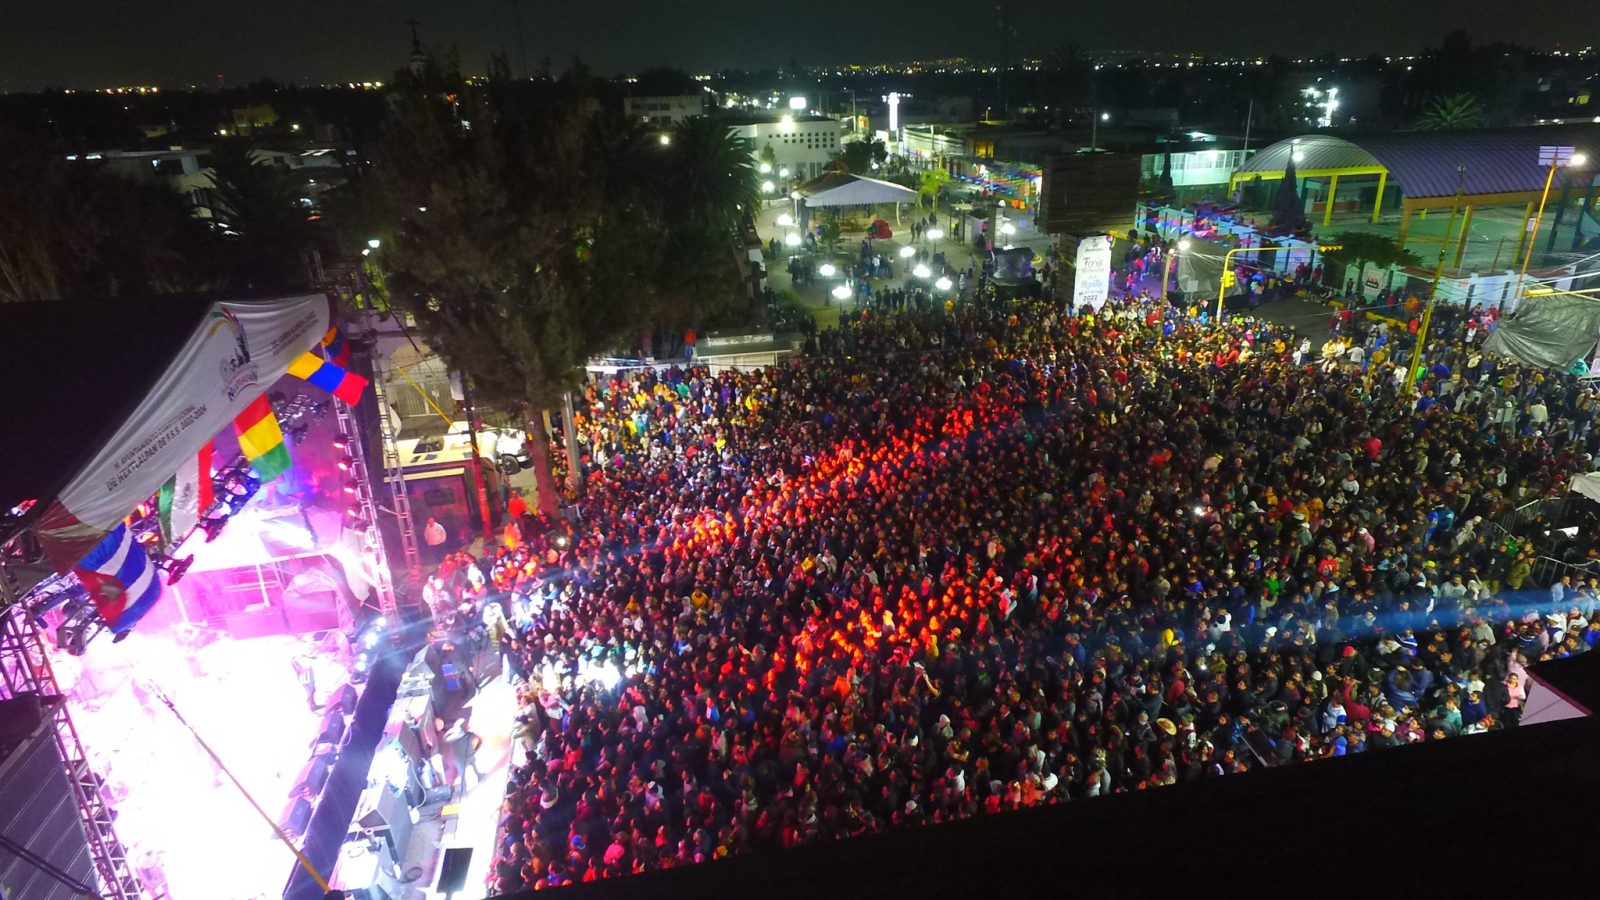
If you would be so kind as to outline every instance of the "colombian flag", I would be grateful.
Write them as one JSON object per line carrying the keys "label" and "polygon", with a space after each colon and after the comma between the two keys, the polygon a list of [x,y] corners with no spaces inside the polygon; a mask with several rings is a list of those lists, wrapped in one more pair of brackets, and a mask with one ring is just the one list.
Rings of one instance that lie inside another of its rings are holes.
{"label": "colombian flag", "polygon": [[262,395],[235,418],[234,422],[239,438],[240,448],[252,464],[263,484],[271,481],[290,468],[292,462],[278,421],[266,396]]}
{"label": "colombian flag", "polygon": [[321,342],[324,358],[342,369],[349,369],[351,360],[351,351],[336,323],[327,332]]}
{"label": "colombian flag", "polygon": [[351,406],[359,404],[361,395],[368,383],[367,379],[320,357],[313,352],[307,351],[293,361],[288,368],[288,373],[321,388]]}

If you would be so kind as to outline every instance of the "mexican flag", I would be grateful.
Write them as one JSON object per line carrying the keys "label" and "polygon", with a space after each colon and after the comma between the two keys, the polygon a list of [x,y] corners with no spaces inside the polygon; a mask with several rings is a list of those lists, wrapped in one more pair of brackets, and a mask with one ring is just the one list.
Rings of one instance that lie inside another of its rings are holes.
{"label": "mexican flag", "polygon": [[160,521],[164,540],[168,543],[181,540],[213,506],[215,499],[211,465],[214,449],[213,442],[208,441],[195,457],[188,460],[182,469],[161,487],[158,497]]}

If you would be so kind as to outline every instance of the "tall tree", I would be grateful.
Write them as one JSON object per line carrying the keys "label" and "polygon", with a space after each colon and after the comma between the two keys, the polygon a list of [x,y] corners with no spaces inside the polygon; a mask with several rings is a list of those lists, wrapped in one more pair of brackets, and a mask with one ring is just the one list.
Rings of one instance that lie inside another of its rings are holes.
{"label": "tall tree", "polygon": [[1280,179],[1273,209],[1271,223],[1273,227],[1286,229],[1291,232],[1297,232],[1306,225],[1306,218],[1299,190],[1295,162],[1292,151],[1287,161],[1284,176]]}
{"label": "tall tree", "polygon": [[1487,120],[1486,110],[1477,97],[1469,93],[1459,92],[1435,97],[1413,127],[1417,130],[1431,131],[1476,129],[1483,127]]}
{"label": "tall tree", "polygon": [[313,244],[314,231],[306,210],[300,203],[299,183],[285,170],[259,160],[252,149],[245,142],[229,141],[215,147],[207,160],[213,185],[207,196],[213,219],[221,229],[224,241],[223,254],[234,282],[241,287],[266,290],[282,290],[303,287],[311,281],[307,255]]}
{"label": "tall tree", "polygon": [[181,196],[157,180],[137,180],[112,174],[98,164],[85,161],[69,162],[41,147],[8,140],[0,148],[0,302],[104,299],[109,297],[159,294],[199,289],[207,285],[208,236]]}
{"label": "tall tree", "polygon": [[834,159],[846,172],[861,175],[867,175],[888,158],[887,149],[882,141],[874,140],[858,140],[844,143]]}
{"label": "tall tree", "polygon": [[1352,272],[1359,279],[1366,263],[1372,263],[1382,270],[1395,266],[1412,266],[1420,264],[1420,259],[1410,251],[1402,249],[1396,239],[1370,232],[1342,232],[1333,239],[1340,249],[1327,253],[1328,258],[1345,266],[1347,275]]}
{"label": "tall tree", "polygon": [[[542,512],[554,514],[559,500],[540,411],[552,407],[581,380],[584,361],[651,320],[671,286],[684,284],[706,255],[731,255],[731,224],[754,195],[748,153],[742,151],[732,172],[702,168],[735,165],[704,125],[681,129],[666,145],[621,119],[600,114],[575,90],[583,79],[565,78],[553,85],[467,84],[453,72],[430,62],[421,76],[402,76],[394,93],[395,113],[386,130],[374,169],[360,189],[381,222],[378,261],[388,277],[391,303],[412,313],[428,342],[449,364],[470,379],[482,402],[520,416],[529,435]],[[666,264],[666,257],[680,251],[693,258]],[[720,238],[720,246],[700,246],[706,235]]]}

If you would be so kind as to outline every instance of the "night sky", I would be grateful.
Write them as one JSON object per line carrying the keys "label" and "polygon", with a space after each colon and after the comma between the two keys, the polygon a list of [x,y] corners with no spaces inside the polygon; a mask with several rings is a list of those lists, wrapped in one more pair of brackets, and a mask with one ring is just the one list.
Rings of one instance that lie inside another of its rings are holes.
{"label": "night sky", "polygon": [[[233,85],[264,77],[303,83],[383,79],[405,61],[409,46],[406,18],[420,19],[424,41],[431,47],[457,47],[467,71],[481,71],[489,54],[503,49],[517,65],[511,0],[21,0],[7,5],[0,29],[0,90],[151,84],[214,83],[219,72]],[[746,0],[521,0],[529,66],[550,55],[558,69],[578,53],[601,75],[667,64],[697,72],[719,68],[885,61],[964,54],[989,60],[998,48],[992,0],[908,0],[874,3],[845,0],[778,3]],[[1069,40],[1088,48],[1288,55],[1406,53],[1436,42],[1452,23],[1464,23],[1480,42],[1499,39],[1541,48],[1600,45],[1600,16],[1575,12],[1595,0],[1525,9],[1503,0],[1341,0],[1328,18],[1314,14],[1329,6],[1277,3],[1198,4],[1188,0],[1012,0],[1017,53],[1041,55]]]}

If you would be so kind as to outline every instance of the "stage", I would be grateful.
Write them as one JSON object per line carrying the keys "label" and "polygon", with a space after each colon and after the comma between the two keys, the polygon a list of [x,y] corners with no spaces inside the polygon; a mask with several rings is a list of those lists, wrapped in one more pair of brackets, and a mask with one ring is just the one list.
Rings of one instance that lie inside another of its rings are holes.
{"label": "stage", "polygon": [[52,661],[94,768],[106,778],[118,828],[152,900],[250,900],[278,898],[295,858],[155,693],[164,694],[275,821],[282,816],[324,714],[312,711],[295,667],[296,659],[311,663],[319,704],[348,677],[337,652],[313,653],[310,638],[282,635],[237,639],[224,636],[197,650],[179,643],[177,628],[140,629],[122,643],[99,642],[82,658],[53,652]]}

